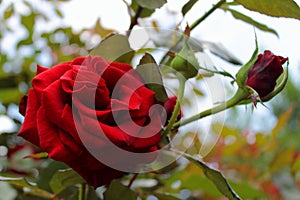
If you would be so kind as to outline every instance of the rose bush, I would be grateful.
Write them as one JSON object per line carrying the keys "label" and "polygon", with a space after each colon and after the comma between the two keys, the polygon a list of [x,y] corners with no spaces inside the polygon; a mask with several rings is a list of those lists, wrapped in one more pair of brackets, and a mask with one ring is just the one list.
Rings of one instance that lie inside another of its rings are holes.
{"label": "rose bush", "polygon": [[[89,141],[90,148],[95,148],[100,151],[109,151],[109,147],[102,138],[107,137],[114,145],[131,152],[153,152],[158,149],[161,135],[159,130],[165,124],[163,114],[170,115],[175,105],[174,97],[164,102],[166,112],[159,111],[160,115],[153,120],[149,114],[150,108],[158,102],[154,98],[155,93],[147,88],[138,74],[130,65],[116,62],[109,63],[98,56],[88,56],[75,59],[71,62],[66,62],[48,69],[38,66],[36,75],[32,82],[32,88],[28,91],[28,96],[24,96],[20,103],[20,113],[25,116],[24,122],[18,135],[24,138],[47,152],[49,157],[58,161],[64,162],[80,174],[90,185],[97,187],[108,183],[113,179],[122,176],[124,173],[105,165],[93,156],[82,142],[82,137]],[[148,129],[138,129],[134,126],[130,126],[134,122],[139,128],[152,124]],[[116,85],[121,78],[123,81],[119,88],[115,89]],[[145,158],[144,162],[151,162],[154,157]],[[129,158],[120,158],[116,159],[121,163]],[[100,127],[102,131],[98,132],[96,127]],[[125,113],[129,112],[129,118]],[[124,127],[131,132],[125,131]],[[117,116],[118,121],[114,120]]]}
{"label": "rose bush", "polygon": [[252,88],[259,94],[260,98],[262,98],[269,94],[269,93],[273,91],[276,85],[276,81],[281,74],[283,73],[283,70],[282,65],[289,59],[287,58],[282,58],[284,57],[274,55],[271,51],[267,50],[262,54],[259,54],[258,57],[253,66],[249,71],[247,80],[246,81],[246,85]]}

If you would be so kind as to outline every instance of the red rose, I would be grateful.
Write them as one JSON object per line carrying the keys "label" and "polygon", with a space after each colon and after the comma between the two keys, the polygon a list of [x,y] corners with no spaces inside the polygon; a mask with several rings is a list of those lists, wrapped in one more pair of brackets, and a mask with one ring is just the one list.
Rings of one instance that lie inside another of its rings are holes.
{"label": "red rose", "polygon": [[284,57],[274,55],[271,51],[266,50],[263,54],[259,54],[257,59],[253,67],[249,70],[248,77],[246,83],[246,85],[252,88],[259,94],[260,98],[264,97],[274,90],[276,83],[277,78],[283,73],[283,70],[282,65],[289,59],[287,58],[282,58]]}
{"label": "red rose", "polygon": [[[91,185],[97,187],[108,183],[113,179],[121,176],[125,173],[106,165],[89,152],[90,148],[99,152],[108,154],[112,151],[105,138],[109,139],[113,144],[127,152],[144,153],[157,151],[160,138],[160,130],[164,122],[160,113],[166,113],[153,108],[157,103],[154,97],[155,93],[147,88],[140,77],[130,65],[115,62],[109,63],[100,57],[87,56],[75,59],[71,62],[62,63],[49,69],[38,66],[36,77],[32,80],[32,87],[29,91],[28,96],[22,99],[20,105],[20,112],[26,117],[18,135],[38,146],[47,152],[52,159],[66,163],[77,172]],[[130,158],[115,154],[111,154],[114,161],[124,165],[130,162]],[[146,156],[142,162],[150,162],[155,158]],[[168,113],[173,109],[167,108]]]}

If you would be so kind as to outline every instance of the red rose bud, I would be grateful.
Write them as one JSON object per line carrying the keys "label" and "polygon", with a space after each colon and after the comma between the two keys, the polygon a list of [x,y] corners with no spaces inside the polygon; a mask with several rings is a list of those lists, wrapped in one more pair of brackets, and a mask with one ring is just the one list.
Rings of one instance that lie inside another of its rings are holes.
{"label": "red rose bud", "polygon": [[[170,119],[176,103],[177,99],[177,97],[176,96],[172,96],[174,97],[170,97],[165,103],[164,101],[164,107],[167,113],[167,120],[169,120]],[[180,120],[180,119],[182,116],[182,112],[180,111],[179,113],[176,121]]]}
{"label": "red rose bud", "polygon": [[[29,90],[28,97],[21,98],[20,111],[25,117],[23,125],[18,135],[24,138],[47,152],[49,157],[55,160],[64,162],[76,171],[91,185],[96,187],[107,184],[113,179],[121,176],[125,173],[106,165],[92,155],[87,148],[92,148],[107,155],[113,154],[108,143],[104,138],[108,138],[114,145],[129,152],[140,153],[154,152],[158,149],[161,136],[160,130],[162,126],[160,112],[153,110],[155,118],[149,115],[150,108],[158,103],[155,98],[155,93],[147,88],[137,72],[129,64],[114,62],[110,63],[97,56],[88,56],[75,59],[71,62],[66,62],[48,69],[38,66],[38,71],[32,82],[33,87]],[[128,165],[130,158],[116,155],[112,159],[121,165]],[[144,156],[142,164],[154,161],[153,157]],[[168,116],[172,111],[173,103],[166,105]],[[154,120],[154,126],[147,128]],[[87,140],[88,146],[82,139]],[[146,129],[137,129],[141,127]]]}
{"label": "red rose bud", "polygon": [[259,54],[258,57],[253,66],[249,71],[248,76],[246,81],[246,85],[252,88],[258,93],[260,98],[264,97],[273,91],[276,85],[276,81],[281,74],[283,73],[283,70],[282,65],[289,59],[287,58],[282,58],[284,57],[274,55],[271,51],[267,50],[262,54]]}

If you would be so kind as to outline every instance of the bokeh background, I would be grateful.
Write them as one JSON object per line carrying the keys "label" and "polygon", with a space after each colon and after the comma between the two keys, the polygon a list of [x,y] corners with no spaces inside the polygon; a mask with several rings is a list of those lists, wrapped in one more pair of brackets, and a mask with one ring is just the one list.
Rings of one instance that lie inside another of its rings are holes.
{"label": "bokeh background", "polygon": [[[243,63],[247,62],[255,48],[255,33],[256,31],[260,52],[268,49],[279,55],[289,58],[289,80],[283,92],[264,105],[259,104],[253,111],[251,106],[241,106],[227,111],[225,124],[212,124],[213,128],[223,125],[222,132],[218,142],[214,148],[204,159],[213,166],[220,169],[231,181],[235,188],[249,198],[290,199],[297,199],[300,195],[300,108],[299,104],[300,94],[299,81],[300,69],[300,21],[295,19],[276,18],[249,11],[240,6],[236,9],[275,30],[277,34],[261,31],[246,23],[236,19],[229,12],[219,9],[192,31],[191,36],[200,40],[212,42],[223,47]],[[18,104],[20,99],[27,91],[34,76],[37,64],[50,67],[58,63],[71,60],[75,57],[87,55],[89,50],[99,43],[104,37],[113,32],[125,33],[129,26],[130,20],[127,6],[131,1],[113,0],[107,1],[85,0],[56,0],[52,1],[40,0],[1,0],[0,6],[0,176],[5,174],[36,177],[42,173],[39,168],[45,168],[52,163],[38,160],[23,159],[23,157],[38,150],[16,136],[24,118],[18,113]],[[155,11],[153,15],[139,21],[139,26],[147,26],[151,25],[156,28],[174,28],[178,23],[185,24],[191,24],[208,10],[217,1],[211,0],[199,1],[183,19],[180,8],[188,1],[184,0],[169,0],[167,4]],[[183,199],[199,194],[208,199],[216,199],[222,197],[214,187],[207,182],[203,175],[190,165],[188,170],[177,171],[176,178],[172,177],[165,181],[169,186],[162,189],[169,192],[180,191]],[[0,199],[18,199],[23,192],[4,182],[0,182]],[[239,69],[239,65],[233,65],[207,51],[214,65],[225,69],[234,74]],[[202,143],[196,139],[188,152],[197,153]],[[228,97],[235,89],[228,86]],[[59,168],[58,164],[51,168]],[[300,0],[295,0],[300,6]],[[180,185],[176,184],[180,179]]]}

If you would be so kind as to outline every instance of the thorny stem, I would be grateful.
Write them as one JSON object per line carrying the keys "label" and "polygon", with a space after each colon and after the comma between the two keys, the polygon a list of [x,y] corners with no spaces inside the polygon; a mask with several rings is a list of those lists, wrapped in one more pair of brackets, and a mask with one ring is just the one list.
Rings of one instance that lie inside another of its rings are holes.
{"label": "thorny stem", "polygon": [[81,184],[79,187],[79,189],[78,200],[86,200],[88,189],[87,190],[87,185],[85,184]]}
{"label": "thorny stem", "polygon": [[130,180],[129,185],[128,183],[128,187],[129,189],[132,185],[134,181],[135,181],[139,174],[137,173],[136,172]]}
{"label": "thorny stem", "polygon": [[[190,27],[190,31],[191,31],[198,25],[203,21],[218,8],[223,4],[226,3],[226,0],[221,0],[216,4],[208,11],[201,17],[193,23]],[[169,55],[169,51],[170,53],[172,49],[177,46],[177,45],[181,40],[183,38],[179,38],[177,41],[163,57],[161,61],[160,60],[160,64],[164,64],[163,63],[167,58]]]}
{"label": "thorny stem", "polygon": [[162,133],[163,137],[167,137],[166,136],[172,129],[174,123],[175,123],[179,113],[180,113],[180,108],[183,98],[185,87],[186,78],[181,75],[182,74],[178,74],[179,85],[178,98],[177,98],[175,106],[170,119],[166,128]]}
{"label": "thorny stem", "polygon": [[227,101],[223,103],[212,108],[206,110],[195,115],[181,121],[174,123],[174,124],[171,130],[175,130],[182,126],[190,123],[205,117],[210,115],[215,114],[222,111],[232,107],[236,105],[248,97],[248,93],[242,90],[243,89],[238,89],[238,90],[234,96]]}
{"label": "thorny stem", "polygon": [[139,21],[137,21],[141,14],[143,10],[143,7],[139,6],[134,16],[131,20],[131,21],[128,32],[127,33],[127,37],[129,37],[133,28],[138,22]]}

